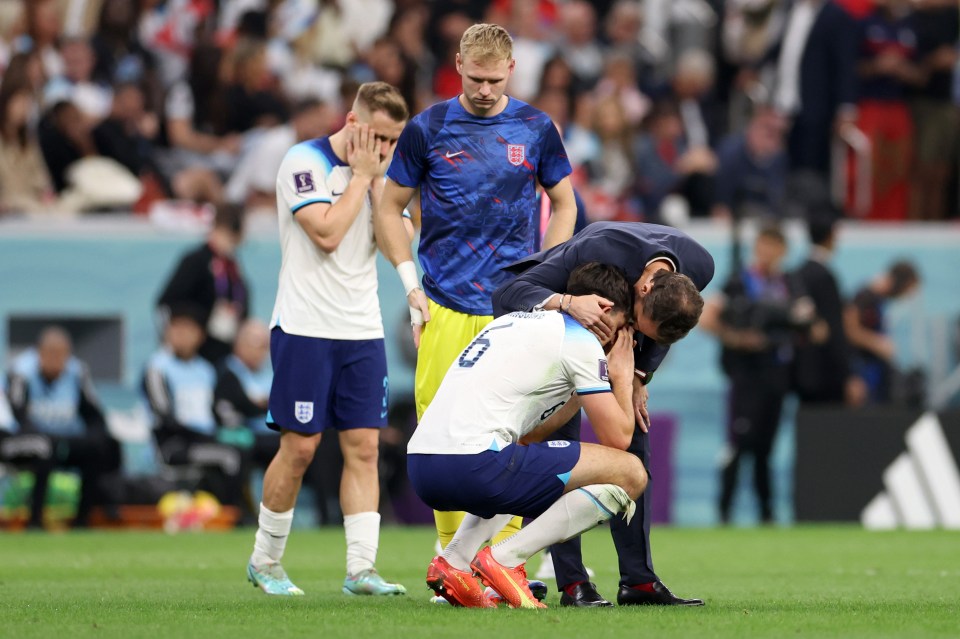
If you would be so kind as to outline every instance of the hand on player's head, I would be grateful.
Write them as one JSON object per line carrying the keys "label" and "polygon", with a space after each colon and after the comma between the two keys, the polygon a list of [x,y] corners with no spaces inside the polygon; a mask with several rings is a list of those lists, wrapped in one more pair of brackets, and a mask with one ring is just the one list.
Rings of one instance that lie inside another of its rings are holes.
{"label": "hand on player's head", "polygon": [[379,146],[375,134],[367,123],[358,121],[350,125],[347,141],[347,160],[354,174],[358,176],[371,179],[377,176],[381,160]]}

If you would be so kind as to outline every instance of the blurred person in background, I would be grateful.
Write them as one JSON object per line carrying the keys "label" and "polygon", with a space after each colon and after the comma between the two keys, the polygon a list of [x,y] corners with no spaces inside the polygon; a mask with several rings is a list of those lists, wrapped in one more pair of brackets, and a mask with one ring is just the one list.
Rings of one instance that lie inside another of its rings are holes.
{"label": "blurred person in background", "polygon": [[715,95],[715,63],[711,55],[704,49],[689,49],[680,55],[676,64],[676,69],[666,90],[678,106],[685,138],[689,147],[709,149],[721,128],[721,118]]}
{"label": "blurred person in background", "polygon": [[785,147],[785,139],[788,123],[784,117],[768,106],[758,106],[753,114],[745,130],[732,133],[720,143],[717,149],[717,167],[715,195],[711,216],[727,220],[734,216],[757,216],[780,217],[784,215],[784,202],[788,172],[788,160]]}
{"label": "blurred person in background", "polygon": [[179,197],[216,203],[222,200],[223,179],[235,166],[244,139],[238,134],[226,134],[225,107],[226,91],[221,75],[222,51],[214,45],[204,45],[196,48],[185,80],[178,81],[167,92],[163,108],[160,136],[161,148],[156,158],[166,183],[170,184],[170,191]]}
{"label": "blurred person in background", "polygon": [[58,47],[59,39],[62,35],[62,25],[56,0],[24,0],[24,22],[26,29],[26,35],[30,40],[32,50],[37,51],[41,58],[44,72],[47,78],[54,78],[64,73],[64,62]]}
{"label": "blurred person in background", "polygon": [[161,85],[168,88],[187,76],[195,50],[205,32],[205,26],[216,10],[215,3],[204,0],[142,0],[138,28],[138,40],[155,57]]}
{"label": "blurred person in background", "polygon": [[598,41],[596,8],[584,0],[571,0],[560,6],[560,28],[556,43],[556,49],[564,58],[570,67],[579,86],[585,89],[592,89],[602,74],[604,62],[604,53]]}
{"label": "blurred person in background", "polygon": [[819,343],[807,338],[797,344],[793,364],[793,387],[803,405],[861,405],[866,398],[866,385],[851,369],[851,351],[843,321],[844,303],[837,280],[830,263],[836,249],[838,231],[837,224],[839,213],[827,204],[814,206],[808,213],[807,227],[810,243],[810,251],[806,259],[792,275],[812,299],[817,317],[825,322],[827,331],[825,338]]}
{"label": "blurred person in background", "polygon": [[202,244],[182,256],[158,298],[157,306],[163,325],[173,305],[180,303],[189,303],[198,308],[205,338],[199,349],[199,355],[215,365],[232,352],[234,340],[241,322],[248,317],[250,305],[249,288],[236,255],[243,238],[243,209],[235,205],[221,205],[216,209],[211,230]]}
{"label": "blurred person in background", "polygon": [[102,0],[96,28],[91,41],[95,56],[94,79],[101,84],[113,85],[119,82],[140,84],[144,91],[148,108],[155,111],[162,98],[162,90],[154,56],[140,43],[137,28],[142,10],[142,3],[125,0]]}
{"label": "blurred person in background", "polygon": [[30,116],[35,105],[32,90],[26,85],[17,86],[9,80],[0,85],[0,214],[37,212],[51,208],[56,202],[55,192],[34,130],[30,125]]}
{"label": "blurred person in background", "polygon": [[844,324],[850,344],[854,348],[853,359],[853,370],[866,383],[869,403],[889,403],[892,398],[891,386],[896,368],[896,346],[888,331],[886,312],[889,302],[912,294],[920,287],[920,274],[910,261],[902,260],[894,263],[867,285],[856,292],[844,313]]}
{"label": "blurred person in background", "polygon": [[15,434],[0,441],[0,459],[32,469],[34,476],[29,527],[40,528],[43,524],[43,509],[50,473],[58,469],[79,468],[81,481],[80,497],[73,526],[87,527],[93,506],[115,506],[105,483],[121,468],[120,444],[109,434],[104,413],[93,388],[93,383],[86,365],[73,355],[71,337],[59,326],[47,326],[40,334],[35,348],[28,349],[13,361],[9,377],[9,398],[13,414],[19,427]]}
{"label": "blurred person in background", "polygon": [[284,156],[291,147],[298,143],[328,134],[333,128],[334,110],[317,99],[307,98],[294,105],[289,123],[269,129],[254,141],[242,156],[236,168],[231,175],[224,194],[228,203],[243,205],[251,210],[276,209],[276,175]]}
{"label": "blurred person in background", "polygon": [[635,218],[637,214],[628,199],[636,172],[633,162],[634,132],[628,121],[621,101],[614,94],[598,100],[593,109],[593,132],[598,143],[594,154],[583,164],[590,185],[585,192],[595,219],[626,219]]}
{"label": "blurred person in background", "polygon": [[9,61],[7,67],[0,78],[0,88],[6,85],[9,90],[23,88],[29,89],[31,99],[31,104],[29,120],[29,126],[35,135],[38,126],[41,113],[41,102],[43,89],[47,80],[43,68],[42,59],[38,52],[31,49],[14,54]]}
{"label": "blurred person in background", "polygon": [[772,97],[773,104],[783,114],[792,118],[788,147],[791,170],[810,169],[829,180],[831,168],[831,145],[834,133],[846,131],[856,122],[857,84],[856,64],[857,52],[856,23],[834,0],[799,0],[792,5],[787,17],[783,35],[764,59],[776,60],[776,77]]}
{"label": "blurred person in background", "polygon": [[100,155],[114,159],[139,178],[144,179],[150,175],[159,176],[159,171],[154,162],[155,153],[153,142],[158,133],[159,124],[156,115],[147,111],[145,107],[145,96],[140,86],[135,83],[122,83],[115,86],[113,91],[114,95],[110,115],[96,126],[92,132],[93,140]]}
{"label": "blurred person in background", "polygon": [[[774,523],[774,515],[769,460],[781,418],[783,401],[790,388],[790,373],[795,341],[799,335],[810,335],[815,319],[813,304],[796,283],[782,272],[781,267],[787,252],[786,238],[777,226],[761,227],[754,244],[752,262],[730,278],[720,295],[707,301],[700,326],[718,338],[722,346],[721,363],[730,383],[729,390],[728,441],[721,458],[720,491],[718,505],[720,522],[730,524],[739,468],[744,457],[753,457],[753,487],[756,495],[760,522],[766,524]],[[817,339],[821,342],[825,328],[821,322]]]}
{"label": "blurred person in background", "polygon": [[960,39],[960,6],[951,0],[920,0],[914,4],[912,22],[917,38],[918,63],[927,76],[912,93],[910,104],[916,133],[915,138],[916,157],[913,166],[911,217],[918,219],[939,220],[959,215],[957,206],[950,207],[952,199],[948,192],[958,160],[958,142],[960,138],[960,113],[951,98],[953,78],[960,55],[957,44]]}
{"label": "blurred person in background", "polygon": [[230,79],[225,87],[224,102],[226,110],[225,115],[225,131],[231,133],[243,133],[254,128],[267,128],[281,124],[286,120],[288,111],[283,96],[276,90],[274,81],[266,64],[266,45],[263,41],[248,39],[239,41],[231,54],[230,67]]}
{"label": "blurred person in background", "polygon": [[97,152],[89,121],[77,106],[71,102],[65,100],[56,103],[45,113],[39,124],[39,143],[54,186],[57,192],[62,194],[68,187],[67,170],[75,163],[84,158],[97,156]]}
{"label": "blurred person in background", "polygon": [[48,106],[66,99],[78,107],[93,127],[109,115],[113,96],[110,84],[97,81],[94,76],[95,53],[88,39],[79,37],[66,39],[60,46],[63,60],[63,74],[51,76],[44,89],[44,104]]}
{"label": "blurred person in background", "polygon": [[233,447],[217,442],[218,425],[214,411],[215,368],[197,353],[204,340],[203,313],[201,308],[189,302],[177,302],[169,307],[169,317],[164,329],[162,346],[149,357],[143,374],[142,389],[153,419],[153,432],[161,457],[167,465],[200,468],[203,472],[201,486],[215,495],[223,503],[243,509],[244,478],[241,453]]}
{"label": "blurred person in background", "polygon": [[868,219],[901,220],[906,218],[910,202],[909,191],[913,160],[913,125],[905,96],[912,85],[919,84],[924,78],[916,63],[917,41],[907,0],[875,0],[875,9],[859,22],[860,35],[858,68],[860,79],[857,125],[871,142],[871,166],[872,189],[871,208],[864,214]]}
{"label": "blurred person in background", "polygon": [[686,202],[691,215],[708,216],[713,202],[714,174],[717,167],[716,157],[708,147],[690,147],[685,138],[680,110],[675,102],[664,100],[654,105],[643,133],[638,137],[635,150],[637,170],[636,190],[642,204],[645,219],[649,221],[660,221],[661,205],[666,197],[673,193],[681,195]]}

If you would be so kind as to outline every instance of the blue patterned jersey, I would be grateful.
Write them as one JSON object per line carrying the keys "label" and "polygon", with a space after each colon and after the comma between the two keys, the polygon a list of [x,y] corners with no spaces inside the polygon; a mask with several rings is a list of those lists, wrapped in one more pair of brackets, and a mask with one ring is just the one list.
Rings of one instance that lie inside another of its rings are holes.
{"label": "blue patterned jersey", "polygon": [[421,188],[422,224],[419,257],[424,273],[423,284],[426,295],[444,307],[472,315],[492,315],[491,294],[509,277],[501,268],[533,252],[538,231],[536,182],[551,188],[572,172],[560,136],[548,115],[512,97],[503,112],[493,117],[478,117],[468,113],[455,98],[435,105],[414,117],[402,132],[387,176],[402,186]]}

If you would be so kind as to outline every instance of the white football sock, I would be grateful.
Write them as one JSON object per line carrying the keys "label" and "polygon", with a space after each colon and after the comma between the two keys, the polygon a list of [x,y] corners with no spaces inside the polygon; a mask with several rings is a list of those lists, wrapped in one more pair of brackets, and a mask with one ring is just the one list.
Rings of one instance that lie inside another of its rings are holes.
{"label": "white football sock", "polygon": [[284,554],[285,547],[292,525],[294,510],[292,509],[283,513],[276,513],[268,509],[261,503],[259,509],[258,522],[259,526],[255,538],[255,543],[251,561],[257,567],[265,564],[279,562]]}
{"label": "white football sock", "polygon": [[346,541],[346,552],[347,574],[351,576],[363,571],[374,568],[378,549],[381,515],[377,512],[364,512],[344,516],[344,526]]}
{"label": "white football sock", "polygon": [[467,513],[454,536],[443,551],[441,556],[452,566],[458,570],[470,571],[470,563],[483,545],[488,542],[512,519],[512,515],[499,515],[486,519]]}
{"label": "white football sock", "polygon": [[491,551],[494,559],[504,566],[515,567],[525,562],[530,556],[553,544],[567,540],[608,520],[617,512],[628,511],[631,515],[633,503],[622,489],[607,484],[587,486],[565,494],[539,517],[512,536],[493,546]]}

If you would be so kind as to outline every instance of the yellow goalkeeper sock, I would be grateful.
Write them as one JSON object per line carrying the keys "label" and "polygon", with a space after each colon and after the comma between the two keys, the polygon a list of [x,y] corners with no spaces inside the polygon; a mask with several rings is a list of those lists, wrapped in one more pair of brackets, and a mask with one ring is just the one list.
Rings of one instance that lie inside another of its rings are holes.
{"label": "yellow goalkeeper sock", "polygon": [[[435,522],[441,548],[445,548],[452,539],[460,525],[464,517],[464,513],[459,511],[434,511]],[[519,531],[522,524],[522,517],[516,516],[493,538],[492,543],[497,543]]]}

